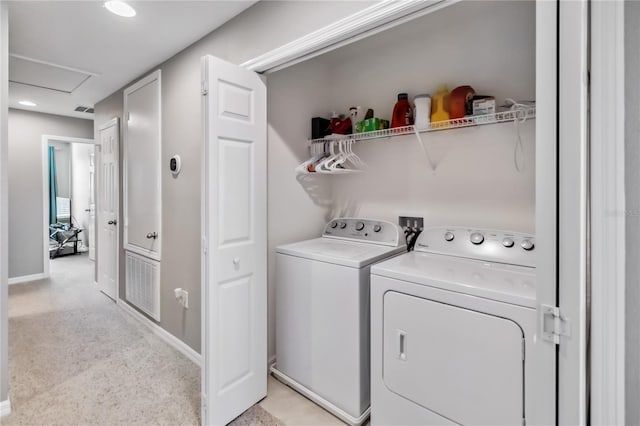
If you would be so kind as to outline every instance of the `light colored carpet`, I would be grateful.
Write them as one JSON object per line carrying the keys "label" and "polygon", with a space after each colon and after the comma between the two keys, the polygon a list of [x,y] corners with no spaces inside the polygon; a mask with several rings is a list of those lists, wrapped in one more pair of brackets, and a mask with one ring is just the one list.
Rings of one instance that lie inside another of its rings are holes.
{"label": "light colored carpet", "polygon": [[[125,314],[108,298],[96,290],[93,281],[93,264],[84,254],[56,259],[51,262],[51,279],[11,286],[9,292],[9,355],[11,416],[2,420],[2,425],[193,425],[200,423],[200,368]],[[281,422],[257,405],[234,421],[236,425],[276,425]]]}

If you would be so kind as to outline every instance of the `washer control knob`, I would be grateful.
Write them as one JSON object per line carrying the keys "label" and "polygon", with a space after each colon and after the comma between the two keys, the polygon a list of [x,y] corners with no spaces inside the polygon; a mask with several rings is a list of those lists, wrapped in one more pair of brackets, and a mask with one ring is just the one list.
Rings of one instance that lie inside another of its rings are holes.
{"label": "washer control knob", "polygon": [[348,225],[344,222],[340,222],[339,226],[341,230],[342,229],[345,229],[347,226]]}
{"label": "washer control knob", "polygon": [[510,248],[514,246],[514,240],[512,239],[513,238],[505,237],[502,241],[503,246],[509,248]]}
{"label": "washer control knob", "polygon": [[528,239],[524,239],[521,244],[521,246],[524,250],[529,251],[533,250],[535,246],[533,242],[532,241]]}
{"label": "washer control knob", "polygon": [[356,230],[358,231],[362,231],[364,229],[365,225],[363,222],[357,222],[356,225]]}
{"label": "washer control knob", "polygon": [[333,229],[337,228],[338,224],[338,222],[332,222],[331,224],[331,228],[335,228]]}
{"label": "washer control knob", "polygon": [[484,240],[484,236],[480,233],[479,232],[475,232],[470,235],[470,242],[476,245],[482,244]]}
{"label": "washer control knob", "polygon": [[454,240],[455,237],[453,233],[449,231],[447,231],[444,235],[444,239],[449,242]]}
{"label": "washer control knob", "polygon": [[378,224],[376,224],[373,229],[376,233],[381,231],[382,230],[382,226]]}

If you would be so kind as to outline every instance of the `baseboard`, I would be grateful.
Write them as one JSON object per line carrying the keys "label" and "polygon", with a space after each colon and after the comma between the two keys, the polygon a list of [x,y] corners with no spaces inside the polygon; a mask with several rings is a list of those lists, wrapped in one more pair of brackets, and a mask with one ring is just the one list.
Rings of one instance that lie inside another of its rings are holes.
{"label": "baseboard", "polygon": [[6,400],[1,402],[0,403],[0,418],[3,418],[10,415],[11,413],[11,404],[9,399]]}
{"label": "baseboard", "polygon": [[174,348],[180,352],[197,365],[201,367],[201,355],[179,339],[140,313],[132,307],[125,301],[121,299],[117,299],[117,304],[122,310],[147,327],[157,336]]}
{"label": "baseboard", "polygon": [[267,370],[270,371],[272,367],[274,367],[276,363],[276,356],[275,354],[268,358],[267,363]]}
{"label": "baseboard", "polygon": [[8,285],[11,285],[24,283],[48,278],[48,274],[44,273],[37,273],[39,274],[26,275],[17,277],[9,278],[8,281]]}

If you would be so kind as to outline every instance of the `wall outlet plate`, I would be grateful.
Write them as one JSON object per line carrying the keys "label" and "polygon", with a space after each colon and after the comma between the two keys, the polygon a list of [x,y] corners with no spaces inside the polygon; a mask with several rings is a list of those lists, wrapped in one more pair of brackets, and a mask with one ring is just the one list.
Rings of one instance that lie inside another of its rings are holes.
{"label": "wall outlet plate", "polygon": [[409,228],[423,230],[424,226],[424,218],[420,217],[399,216],[399,225],[404,229]]}
{"label": "wall outlet plate", "polygon": [[177,288],[175,289],[174,290],[175,296],[178,301],[185,309],[189,309],[189,303],[188,299],[189,295],[187,291],[181,288]]}

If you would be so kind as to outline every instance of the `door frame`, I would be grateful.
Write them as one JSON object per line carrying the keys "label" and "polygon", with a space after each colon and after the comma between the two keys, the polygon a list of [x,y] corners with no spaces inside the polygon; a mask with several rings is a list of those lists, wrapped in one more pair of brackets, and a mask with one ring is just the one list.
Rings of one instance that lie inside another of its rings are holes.
{"label": "door frame", "polygon": [[[94,139],[81,138],[64,136],[48,135],[42,135],[42,160],[41,164],[42,168],[43,218],[43,278],[48,278],[50,274],[49,241],[49,210],[50,206],[49,199],[49,184],[48,161],[48,147],[50,142],[76,143],[96,145]],[[95,189],[95,181],[94,186]]]}
{"label": "door frame", "polygon": [[626,262],[625,156],[625,2],[591,2],[591,121],[590,161],[591,175],[590,190],[591,232],[591,311],[592,325],[590,362],[591,374],[591,424],[625,424],[625,321]]}
{"label": "door frame", "polygon": [[[118,221],[116,231],[116,252],[115,256],[116,262],[116,287],[115,302],[118,303],[120,299],[120,254],[121,208],[121,193],[120,189],[122,184],[121,179],[121,170],[120,163],[122,143],[121,142],[121,134],[120,121],[119,117],[114,117],[98,127],[98,137],[101,131],[112,126],[116,126],[118,134],[118,165],[117,169],[118,185],[116,185],[116,198],[118,205]],[[95,180],[94,185],[95,193],[94,197],[95,221],[94,225],[96,242],[100,241],[98,237],[99,232],[98,222],[99,216],[100,182],[101,176],[100,172],[102,159],[102,145],[99,139],[96,147],[94,161],[94,178]],[[97,244],[95,244],[95,254],[96,262],[95,267],[95,284],[98,289],[99,282],[98,267],[101,260],[100,258],[101,254]]]}

